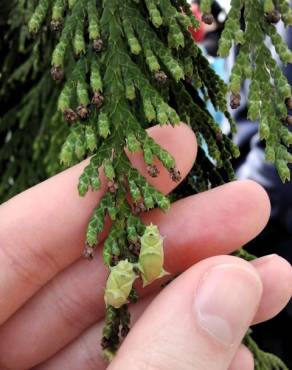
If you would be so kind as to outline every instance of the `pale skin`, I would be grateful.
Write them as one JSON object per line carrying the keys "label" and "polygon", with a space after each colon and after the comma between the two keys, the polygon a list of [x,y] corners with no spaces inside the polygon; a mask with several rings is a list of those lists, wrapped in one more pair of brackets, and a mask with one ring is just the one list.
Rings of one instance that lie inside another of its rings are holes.
{"label": "pale skin", "polygon": [[[290,264],[279,256],[267,256],[250,263],[227,255],[242,246],[261,232],[269,219],[270,205],[266,193],[260,186],[250,181],[234,182],[204,193],[176,201],[166,215],[157,209],[143,215],[143,221],[156,223],[165,239],[165,269],[173,274],[183,273],[161,292],[160,283],[155,283],[143,290],[139,284],[140,302],[132,307],[133,327],[113,362],[108,366],[101,358],[100,342],[104,313],[103,292],[107,274],[101,258],[102,241],[98,247],[95,259],[91,263],[81,258],[86,227],[90,215],[105,191],[106,186],[104,178],[100,192],[89,192],[84,198],[80,198],[76,189],[78,178],[85,164],[82,163],[21,194],[0,206],[0,370],[60,370],[118,369],[123,370],[157,369],[162,370],[252,370],[254,365],[252,355],[241,343],[243,336],[250,325],[269,320],[283,309],[292,295],[292,270]],[[197,146],[194,134],[184,125],[175,128],[167,127],[155,127],[150,130],[150,135],[176,158],[177,165],[184,178],[195,161]],[[150,182],[164,193],[169,193],[176,185],[171,180],[167,172],[158,163],[161,173],[157,179],[149,178]],[[140,154],[130,156],[131,162],[147,177],[146,167]],[[100,239],[105,237],[109,224]]]}

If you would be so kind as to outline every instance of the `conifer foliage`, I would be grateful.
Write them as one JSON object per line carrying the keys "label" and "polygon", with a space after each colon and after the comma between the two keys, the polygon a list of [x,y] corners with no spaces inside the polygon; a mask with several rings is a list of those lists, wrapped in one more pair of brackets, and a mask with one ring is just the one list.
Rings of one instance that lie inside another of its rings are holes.
{"label": "conifer foliage", "polygon": [[[292,23],[292,13],[286,0],[231,0],[231,8],[220,43],[219,54],[226,57],[233,44],[240,45],[239,52],[228,86],[218,77],[191,36],[189,27],[198,28],[199,22],[193,16],[187,0],[18,0],[10,11],[9,22],[3,25],[6,33],[3,47],[8,49],[2,65],[2,83],[0,94],[6,97],[9,109],[2,111],[0,130],[1,135],[0,167],[5,168],[0,184],[0,193],[12,188],[10,196],[31,184],[31,176],[21,177],[17,170],[20,158],[19,149],[32,158],[32,164],[37,168],[35,182],[60,171],[59,154],[63,166],[71,166],[90,156],[90,160],[79,180],[78,189],[81,197],[91,190],[99,190],[104,175],[109,187],[90,218],[87,230],[84,256],[91,259],[99,242],[99,234],[103,230],[106,216],[113,222],[103,248],[103,259],[110,272],[105,292],[106,320],[102,341],[105,356],[110,359],[117,350],[121,340],[129,331],[130,318],[127,303],[137,301],[137,294],[133,286],[135,279],[141,277],[146,284],[167,273],[163,269],[163,239],[155,225],[146,226],[140,221],[139,214],[156,206],[166,212],[170,206],[169,199],[149,184],[131,164],[124,149],[132,153],[143,152],[149,175],[156,178],[160,174],[153,160],[158,159],[168,171],[171,179],[177,183],[182,179],[173,157],[150,137],[145,130],[155,124],[176,126],[181,122],[187,123],[196,133],[200,147],[196,164],[186,179],[173,195],[173,200],[185,194],[203,191],[235,179],[231,161],[240,153],[228,136],[224,135],[206,107],[210,101],[217,112],[221,111],[230,123],[231,132],[235,132],[235,125],[229,112],[226,97],[231,91],[231,108],[240,106],[240,88],[245,79],[251,80],[248,112],[250,120],[260,119],[260,135],[266,142],[267,159],[275,163],[283,180],[289,179],[288,163],[292,162],[292,158],[286,148],[292,143],[292,135],[285,125],[292,122],[287,110],[292,106],[291,89],[266,44],[266,35],[270,39],[283,63],[292,62],[292,53],[278,34],[274,24],[282,19],[286,27]],[[202,0],[203,21],[213,23],[210,0]],[[21,87],[24,92],[20,100],[15,102],[10,92]],[[279,361],[277,369],[286,369]],[[271,363],[267,369],[277,368]]]}

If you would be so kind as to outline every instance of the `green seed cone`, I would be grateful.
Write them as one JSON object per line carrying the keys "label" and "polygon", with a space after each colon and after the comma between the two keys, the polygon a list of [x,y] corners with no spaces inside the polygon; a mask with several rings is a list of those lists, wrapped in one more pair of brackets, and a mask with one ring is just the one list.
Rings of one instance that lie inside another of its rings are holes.
{"label": "green seed cone", "polygon": [[117,265],[112,268],[106,284],[104,299],[105,299],[106,307],[110,305],[116,308],[120,308],[124,304],[128,303],[128,297],[132,288],[134,282],[137,276],[133,270],[133,265],[127,260],[123,260],[125,261],[120,261]]}
{"label": "green seed cone", "polygon": [[157,279],[169,274],[163,269],[164,257],[163,242],[163,238],[160,234],[157,226],[152,224],[149,226],[147,226],[144,234],[141,238],[141,249],[139,257],[139,268],[141,272],[144,287],[152,282]]}

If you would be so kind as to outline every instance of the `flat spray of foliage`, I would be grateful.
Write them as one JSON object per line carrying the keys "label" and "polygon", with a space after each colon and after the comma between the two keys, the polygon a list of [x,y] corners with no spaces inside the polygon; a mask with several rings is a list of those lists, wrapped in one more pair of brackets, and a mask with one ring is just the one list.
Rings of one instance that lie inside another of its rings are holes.
{"label": "flat spray of foliage", "polygon": [[[112,225],[104,243],[103,258],[110,271],[105,291],[106,321],[102,341],[105,356],[110,359],[116,352],[123,337],[128,334],[130,319],[127,303],[136,301],[138,297],[133,285],[136,279],[141,277],[145,286],[166,273],[163,268],[163,239],[155,225],[146,226],[140,221],[139,213],[157,207],[167,212],[171,201],[147,182],[131,164],[125,152],[125,146],[132,153],[143,152],[149,175],[156,178],[160,174],[153,160],[158,159],[168,171],[173,181],[179,182],[181,178],[173,157],[148,136],[145,129],[156,124],[176,126],[182,121],[188,124],[197,135],[199,146],[197,161],[186,179],[171,195],[171,200],[212,188],[235,178],[231,160],[240,153],[228,136],[224,135],[206,108],[206,103],[211,102],[216,111],[221,111],[230,123],[232,133],[236,128],[228,109],[226,97],[230,90],[230,106],[235,109],[240,105],[240,87],[246,79],[251,81],[249,89],[248,118],[260,121],[260,137],[266,141],[266,158],[275,164],[283,181],[291,178],[287,164],[292,162],[292,157],[286,148],[292,143],[292,135],[286,125],[292,123],[292,119],[286,111],[292,107],[291,88],[271,53],[271,43],[283,64],[292,63],[292,54],[277,32],[275,24],[281,20],[286,27],[292,24],[292,13],[286,0],[231,0],[231,7],[219,47],[219,54],[224,57],[228,55],[233,44],[240,46],[228,87],[214,72],[189,33],[189,27],[198,28],[199,22],[194,18],[186,0],[19,0],[14,2],[4,1],[1,9],[7,20],[0,24],[5,33],[2,47],[6,56],[2,64],[0,96],[8,108],[1,108],[0,145],[0,198],[5,199],[62,169],[59,157],[63,166],[71,166],[88,157],[92,158],[79,179],[78,190],[82,197],[90,190],[99,190],[101,183],[100,175],[102,171],[108,183],[108,190],[95,210],[88,224],[84,254],[89,259],[93,257],[106,217],[111,219]],[[287,369],[279,359],[261,351],[248,335],[246,342],[255,355],[257,369]],[[212,24],[211,0],[201,0],[204,22]],[[249,259],[249,255],[242,250],[240,256]]]}

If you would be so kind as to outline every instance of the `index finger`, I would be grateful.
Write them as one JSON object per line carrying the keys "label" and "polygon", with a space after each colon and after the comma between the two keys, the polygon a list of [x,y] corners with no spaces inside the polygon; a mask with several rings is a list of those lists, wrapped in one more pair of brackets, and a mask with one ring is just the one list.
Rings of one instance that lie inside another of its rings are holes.
{"label": "index finger", "polygon": [[[98,192],[90,192],[83,198],[79,197],[77,190],[78,179],[86,162],[82,163],[18,195],[0,207],[0,325],[43,285],[59,272],[79,258],[84,244],[85,232],[90,215],[104,194],[106,187],[106,180],[102,177],[102,186]],[[171,153],[174,157],[183,177],[187,175],[194,162],[196,153],[196,142],[193,131],[183,124],[174,128],[169,126],[161,127],[156,126],[149,130],[149,134],[163,147]],[[171,180],[166,170],[160,165],[160,174],[157,179],[149,178],[141,152],[136,154],[129,156],[134,166],[138,168],[141,174],[148,178],[149,183],[151,183],[164,193],[170,192],[175,185]]]}

